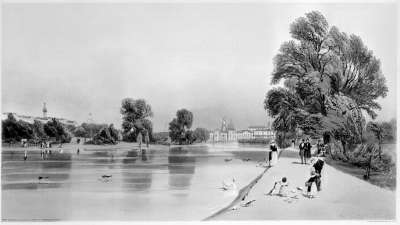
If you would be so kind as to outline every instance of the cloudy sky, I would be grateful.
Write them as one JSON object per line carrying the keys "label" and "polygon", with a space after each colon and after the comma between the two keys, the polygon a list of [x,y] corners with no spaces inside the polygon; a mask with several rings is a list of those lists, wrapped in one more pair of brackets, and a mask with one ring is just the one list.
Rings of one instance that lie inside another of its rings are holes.
{"label": "cloudy sky", "polygon": [[121,100],[126,97],[144,98],[153,106],[155,130],[165,130],[178,108],[186,108],[194,112],[196,126],[214,128],[218,126],[222,115],[232,119],[237,128],[266,124],[266,114],[263,108],[263,101],[270,84],[270,75],[273,69],[272,60],[282,42],[290,39],[289,24],[297,18],[312,10],[319,10],[325,15],[329,23],[348,33],[357,34],[382,62],[382,70],[385,75],[389,89],[388,97],[379,100],[382,106],[378,119],[384,120],[396,117],[396,20],[396,6],[392,4],[289,4],[277,3],[237,4],[9,4],[3,5],[2,26],[2,111],[31,115],[41,115],[42,103],[46,102],[50,116],[69,118],[80,122],[87,121],[89,112],[93,114],[93,119],[97,122],[121,124],[120,108]]}

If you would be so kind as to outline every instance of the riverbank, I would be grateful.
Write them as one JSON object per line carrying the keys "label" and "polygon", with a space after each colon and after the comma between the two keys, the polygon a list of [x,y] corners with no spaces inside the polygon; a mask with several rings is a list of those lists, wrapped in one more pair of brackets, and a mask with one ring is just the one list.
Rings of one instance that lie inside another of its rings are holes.
{"label": "riverbank", "polygon": [[[300,164],[298,158],[294,157],[285,157],[282,155],[278,164],[270,169],[257,183],[248,194],[247,201],[255,200],[249,207],[240,207],[236,210],[231,210],[215,217],[214,220],[269,220],[273,219],[278,220],[327,220],[331,219],[342,220],[346,219],[369,220],[391,220],[395,219],[396,213],[396,203],[395,192],[377,187],[338,170],[328,165],[325,165],[323,174],[322,191],[318,193],[318,197],[312,199],[304,197],[301,193],[296,194],[298,199],[287,199],[276,196],[269,196],[265,195],[273,186],[274,182],[281,179],[283,177],[287,177],[289,184],[289,190],[294,190],[294,194],[297,187],[303,187],[309,172],[309,166]],[[293,149],[287,149],[285,155],[296,155],[297,151]]]}

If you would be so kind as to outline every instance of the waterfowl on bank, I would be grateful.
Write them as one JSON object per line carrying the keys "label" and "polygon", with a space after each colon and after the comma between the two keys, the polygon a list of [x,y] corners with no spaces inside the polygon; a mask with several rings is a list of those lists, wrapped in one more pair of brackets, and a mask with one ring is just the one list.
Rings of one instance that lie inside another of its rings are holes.
{"label": "waterfowl on bank", "polygon": [[223,181],[222,183],[222,187],[221,188],[226,191],[227,190],[237,190],[237,186],[236,185],[235,180],[236,179],[232,178],[232,182],[227,181]]}
{"label": "waterfowl on bank", "polygon": [[225,162],[228,162],[233,160],[230,158],[228,159],[224,159]]}
{"label": "waterfowl on bank", "polygon": [[42,176],[38,176],[39,184],[40,182],[40,181],[45,179],[49,179],[49,178],[47,175],[46,177]]}
{"label": "waterfowl on bank", "polygon": [[257,200],[252,199],[254,200],[251,200],[247,202],[242,204],[242,207],[249,207],[252,203],[256,201]]}

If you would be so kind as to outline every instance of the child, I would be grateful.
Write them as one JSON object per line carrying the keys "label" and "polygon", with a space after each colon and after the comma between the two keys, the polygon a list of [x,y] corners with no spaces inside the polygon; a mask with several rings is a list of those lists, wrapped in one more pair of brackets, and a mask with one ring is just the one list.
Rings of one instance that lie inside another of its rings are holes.
{"label": "child", "polygon": [[279,196],[283,197],[287,197],[288,195],[288,190],[287,192],[288,186],[287,178],[285,177],[283,177],[281,181],[276,181],[273,187],[266,195],[272,195],[272,194],[275,190],[277,187],[278,184],[279,186],[279,190],[277,194]]}

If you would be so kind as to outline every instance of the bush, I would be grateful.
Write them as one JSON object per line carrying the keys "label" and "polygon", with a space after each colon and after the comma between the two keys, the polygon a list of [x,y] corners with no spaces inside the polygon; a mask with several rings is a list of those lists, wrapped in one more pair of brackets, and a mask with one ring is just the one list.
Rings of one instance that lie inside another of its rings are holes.
{"label": "bush", "polygon": [[87,144],[93,144],[97,145],[110,144],[117,144],[118,138],[118,131],[115,129],[114,128],[112,124],[110,126],[102,128],[93,138],[93,139],[86,142],[84,143]]}

